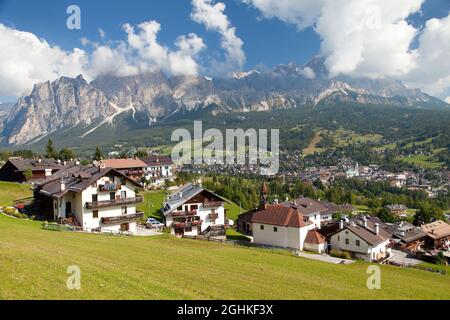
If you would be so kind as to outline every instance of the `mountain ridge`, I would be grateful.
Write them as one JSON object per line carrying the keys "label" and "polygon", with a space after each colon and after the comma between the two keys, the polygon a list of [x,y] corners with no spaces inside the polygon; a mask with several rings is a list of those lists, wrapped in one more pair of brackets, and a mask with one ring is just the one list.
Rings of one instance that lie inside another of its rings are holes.
{"label": "mountain ridge", "polygon": [[[113,124],[115,116],[132,111],[131,115],[136,124],[150,126],[156,122],[164,121],[175,115],[193,112],[201,114],[202,110],[213,114],[233,112],[267,111],[305,107],[315,107],[319,104],[335,104],[353,102],[363,104],[374,104],[423,108],[450,108],[448,104],[417,89],[409,89],[400,82],[388,79],[384,80],[357,79],[346,77],[330,78],[322,59],[316,57],[302,67],[293,63],[278,66],[269,71],[236,72],[228,78],[209,78],[205,76],[176,76],[170,77],[160,71],[124,77],[103,75],[88,83],[82,75],[75,78],[61,77],[57,80],[36,84],[30,95],[21,97],[3,121],[2,136],[2,144],[15,146],[25,144],[44,137],[56,131],[80,125],[88,127],[96,123],[100,125]],[[95,126],[87,134],[96,131]]]}

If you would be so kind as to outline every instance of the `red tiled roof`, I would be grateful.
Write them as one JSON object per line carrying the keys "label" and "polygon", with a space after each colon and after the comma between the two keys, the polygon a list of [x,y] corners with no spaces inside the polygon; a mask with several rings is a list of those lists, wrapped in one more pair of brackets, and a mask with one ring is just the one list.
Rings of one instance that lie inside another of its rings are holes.
{"label": "red tiled roof", "polygon": [[307,235],[305,239],[305,243],[316,244],[322,244],[326,242],[326,238],[320,234],[315,230],[310,230]]}
{"label": "red tiled roof", "polygon": [[109,159],[103,160],[103,164],[107,167],[118,169],[138,168],[142,168],[148,166],[144,162],[138,159],[131,158],[129,159]]}
{"label": "red tiled roof", "polygon": [[281,205],[267,205],[264,210],[261,210],[254,213],[251,222],[256,223],[266,224],[280,226],[300,228],[304,227],[313,223],[309,219],[304,217],[299,211],[293,208],[288,207]]}

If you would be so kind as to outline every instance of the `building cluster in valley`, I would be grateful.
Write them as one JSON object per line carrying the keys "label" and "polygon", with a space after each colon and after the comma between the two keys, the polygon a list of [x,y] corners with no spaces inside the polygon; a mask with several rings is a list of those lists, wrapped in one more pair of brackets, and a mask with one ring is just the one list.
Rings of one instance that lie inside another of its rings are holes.
{"label": "building cluster in valley", "polygon": [[389,261],[394,257],[393,253],[394,249],[419,258],[435,256],[439,250],[450,252],[450,225],[440,220],[418,227],[406,222],[390,223],[385,223],[377,217],[361,215],[353,215],[357,212],[352,206],[339,206],[330,202],[301,197],[295,200],[272,204],[268,204],[268,188],[264,183],[261,189],[261,202],[258,208],[247,212],[240,215],[236,223],[238,230],[253,237],[253,243],[261,245],[298,250],[304,250],[318,253],[331,252],[339,253],[346,252],[353,258],[373,262],[383,263]]}
{"label": "building cluster in valley", "polygon": [[[406,188],[410,190],[422,190],[431,198],[435,198],[442,194],[448,194],[450,187],[450,171],[446,170],[433,171],[432,179],[426,170],[417,172],[411,171],[404,171],[399,173],[395,173],[384,170],[380,165],[371,165],[363,166],[347,158],[340,159],[339,164],[332,166],[299,166],[298,164],[303,162],[295,157],[295,162],[290,162],[285,159],[281,162],[281,166],[280,171],[277,176],[293,181],[300,179],[308,184],[318,180],[327,185],[340,178],[350,179],[351,178],[357,178],[366,181],[387,182],[393,187],[402,188]],[[219,174],[241,176],[258,176],[260,168],[256,165],[190,165],[182,168],[181,170],[189,173],[204,174]]]}
{"label": "building cluster in valley", "polygon": [[[361,215],[350,205],[339,205],[326,201],[302,197],[282,202],[269,203],[269,190],[266,182],[261,186],[259,207],[239,215],[237,221],[228,220],[226,205],[228,200],[205,188],[200,180],[180,187],[161,204],[161,216],[167,229],[175,236],[226,240],[226,229],[234,225],[238,231],[250,237],[253,244],[293,250],[333,254],[347,253],[352,258],[381,263],[391,261],[395,256],[394,249],[418,257],[432,257],[442,250],[449,254],[450,246],[450,225],[443,221],[438,221],[417,227],[406,222],[384,223],[377,217]],[[19,182],[27,180],[25,172],[31,172],[34,192],[33,205],[43,218],[70,227],[73,231],[122,233],[135,234],[140,227],[138,222],[145,215],[136,208],[145,201],[140,193],[146,186],[162,186],[167,181],[173,181],[177,169],[169,158],[153,156],[148,158],[112,159],[97,161],[90,165],[83,165],[77,160],[64,162],[46,159],[27,159],[11,158],[0,170],[0,180]],[[346,169],[350,175],[363,177],[378,169],[356,166]],[[394,204],[387,207],[390,212],[400,217],[406,213],[406,207]]]}

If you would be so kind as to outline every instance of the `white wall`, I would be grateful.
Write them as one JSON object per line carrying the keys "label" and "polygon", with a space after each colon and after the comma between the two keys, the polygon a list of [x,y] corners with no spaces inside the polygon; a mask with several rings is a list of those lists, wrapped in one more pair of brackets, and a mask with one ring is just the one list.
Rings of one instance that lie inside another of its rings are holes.
{"label": "white wall", "polygon": [[[337,233],[332,236],[330,243],[332,249],[343,251],[353,252],[357,258],[366,260],[370,262],[373,258],[373,253],[387,252],[388,251],[386,247],[389,242],[388,240],[374,247],[370,245],[362,239],[353,233],[345,229]],[[356,240],[360,240],[360,246],[356,246]],[[348,246],[345,242],[345,239],[349,239],[349,243]]]}
{"label": "white wall", "polygon": [[[302,250],[304,249],[304,242],[307,235],[308,231],[316,228],[314,224],[309,225],[305,227],[301,228],[267,225],[269,224],[252,223],[253,235],[253,242],[256,244],[260,244],[273,246],[287,248]],[[262,224],[264,227],[263,231],[261,228]],[[274,228],[278,228],[275,233]]]}

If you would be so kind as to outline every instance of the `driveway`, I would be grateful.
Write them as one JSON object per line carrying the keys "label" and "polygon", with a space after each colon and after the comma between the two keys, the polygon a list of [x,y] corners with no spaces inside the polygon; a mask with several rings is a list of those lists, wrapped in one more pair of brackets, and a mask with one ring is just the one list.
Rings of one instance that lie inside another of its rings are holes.
{"label": "driveway", "polygon": [[391,249],[391,256],[390,261],[398,264],[407,265],[416,265],[422,263],[423,261],[410,257],[408,257],[408,254],[404,252],[397,250]]}
{"label": "driveway", "polygon": [[308,259],[319,261],[335,264],[350,264],[356,262],[352,260],[351,260],[333,257],[330,256],[326,254],[312,254],[299,251],[297,254],[299,256]]}
{"label": "driveway", "polygon": [[142,236],[140,237],[147,236],[155,236],[163,234],[159,232],[158,232],[148,229],[140,227],[136,227],[136,233],[135,231],[134,236]]}

